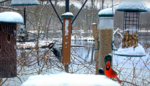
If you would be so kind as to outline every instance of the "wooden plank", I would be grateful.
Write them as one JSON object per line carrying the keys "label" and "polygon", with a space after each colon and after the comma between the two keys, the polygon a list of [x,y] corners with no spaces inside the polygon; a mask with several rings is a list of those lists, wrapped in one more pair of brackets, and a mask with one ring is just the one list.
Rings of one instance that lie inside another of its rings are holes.
{"label": "wooden plank", "polygon": [[71,44],[71,18],[64,18],[63,21],[63,47],[62,51],[63,49],[62,54],[62,62],[65,66],[66,65],[70,64],[70,52],[71,48],[70,50]]}

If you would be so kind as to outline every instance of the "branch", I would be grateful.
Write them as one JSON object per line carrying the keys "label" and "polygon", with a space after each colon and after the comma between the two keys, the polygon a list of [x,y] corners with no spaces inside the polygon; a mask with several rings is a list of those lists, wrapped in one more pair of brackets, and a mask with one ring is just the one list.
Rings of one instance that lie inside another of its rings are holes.
{"label": "branch", "polygon": [[10,9],[14,11],[19,11],[19,9],[6,6],[0,6],[0,8],[6,9]]}
{"label": "branch", "polygon": [[0,3],[3,3],[8,1],[10,0],[4,0],[0,1]]}

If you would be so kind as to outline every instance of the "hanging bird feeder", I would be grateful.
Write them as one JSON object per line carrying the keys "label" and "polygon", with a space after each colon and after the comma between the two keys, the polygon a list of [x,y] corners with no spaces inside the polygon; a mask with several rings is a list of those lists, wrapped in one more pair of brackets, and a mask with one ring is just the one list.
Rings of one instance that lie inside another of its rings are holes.
{"label": "hanging bird feeder", "polygon": [[17,75],[17,66],[16,68],[17,64],[16,57],[17,57],[16,52],[16,32],[17,24],[21,24],[23,23],[23,19],[21,15],[15,12],[3,12],[1,13],[0,14],[0,78],[5,78],[16,77]]}
{"label": "hanging bird feeder", "polygon": [[[18,41],[26,41],[28,37],[28,34],[27,33],[26,34],[24,32],[28,32],[26,31],[26,7],[25,6],[35,6],[35,5],[40,5],[40,3],[37,0],[12,0],[10,6],[24,6],[24,26],[22,26],[19,29],[24,29],[24,30],[22,30],[22,32],[21,32],[22,34],[19,34],[19,38],[23,38]],[[21,30],[20,30],[21,31]],[[25,30],[25,31],[24,31]]]}
{"label": "hanging bird feeder", "polygon": [[114,10],[112,8],[109,8],[101,10],[98,14],[99,18],[99,22],[98,26],[99,32],[100,48],[99,53],[99,68],[101,68],[105,69],[105,64],[104,60],[106,55],[112,52],[112,43],[113,33],[114,23],[113,25]]}
{"label": "hanging bird feeder", "polygon": [[123,38],[121,39],[121,43],[122,42],[120,47],[116,53],[115,54],[120,56],[135,57],[140,57],[145,56],[145,51],[142,46],[138,43],[138,36],[139,24],[139,20],[140,12],[146,12],[147,10],[147,8],[145,4],[140,0],[123,0],[119,5],[117,9],[117,11],[121,11],[124,12],[123,21],[123,31],[122,29],[123,34]]}

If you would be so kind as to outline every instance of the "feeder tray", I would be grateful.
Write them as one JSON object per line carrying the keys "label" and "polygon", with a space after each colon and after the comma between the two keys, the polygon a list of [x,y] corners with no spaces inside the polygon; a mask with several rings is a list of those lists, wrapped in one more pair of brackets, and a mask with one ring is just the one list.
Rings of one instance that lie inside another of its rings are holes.
{"label": "feeder tray", "polygon": [[131,55],[119,54],[113,54],[115,55],[125,57],[143,57],[147,55]]}
{"label": "feeder tray", "polygon": [[136,48],[132,47],[124,48],[119,48],[117,52],[116,50],[114,53],[114,55],[125,57],[141,57],[146,56],[146,54],[144,49],[139,43],[138,46]]}

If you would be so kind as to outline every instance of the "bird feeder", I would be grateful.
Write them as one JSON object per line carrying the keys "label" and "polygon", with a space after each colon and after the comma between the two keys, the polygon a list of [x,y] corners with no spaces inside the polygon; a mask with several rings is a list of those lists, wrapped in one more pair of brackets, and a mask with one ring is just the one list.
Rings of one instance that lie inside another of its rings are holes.
{"label": "bird feeder", "polygon": [[17,57],[16,52],[16,32],[17,24],[19,24],[23,23],[23,19],[21,15],[15,12],[3,12],[1,13],[0,14],[0,78],[5,78],[16,77],[17,75],[17,64],[16,55]]}
{"label": "bird feeder", "polygon": [[[40,5],[40,3],[36,0],[12,0],[10,5],[13,6],[31,6]],[[22,32],[20,32],[24,34],[21,34],[20,34],[22,39],[18,41],[23,41],[27,40],[28,37],[27,36],[29,35],[25,34],[24,33],[22,30]],[[24,7],[24,29],[26,30],[26,7]],[[22,29],[21,27],[20,29]],[[24,31],[26,32],[28,31]]]}
{"label": "bird feeder", "polygon": [[68,71],[69,67],[68,69],[70,62],[70,57],[71,53],[70,55],[71,50],[70,52],[71,48],[71,19],[73,18],[73,14],[71,12],[67,12],[63,14],[62,14],[61,18],[63,19],[63,40],[62,44],[63,42],[62,47],[63,47],[62,50],[62,62],[65,66],[65,71],[68,72],[70,71]]}
{"label": "bird feeder", "polygon": [[112,42],[113,34],[112,36],[114,26],[113,25],[114,10],[112,8],[109,8],[101,10],[98,14],[99,16],[99,23],[98,27],[99,31],[100,47],[99,54],[100,52],[99,57],[99,68],[101,68],[105,69],[105,64],[104,60],[106,55],[112,52]]}
{"label": "bird feeder", "polygon": [[[117,11],[121,11],[124,12],[123,21],[123,31],[122,29],[123,34],[123,38],[121,40],[122,43],[121,48],[123,48],[124,49],[133,47],[133,50],[135,50],[138,46],[142,48],[143,49],[141,46],[141,45],[138,44],[138,36],[139,24],[139,20],[140,12],[146,12],[147,10],[147,8],[145,4],[140,0],[123,0],[119,5],[117,9]],[[132,56],[135,57],[144,56],[139,54],[137,55],[129,55],[129,56],[132,57]],[[124,56],[122,53],[121,55],[120,53],[120,56]],[[126,56],[128,56],[128,55],[125,55]]]}

